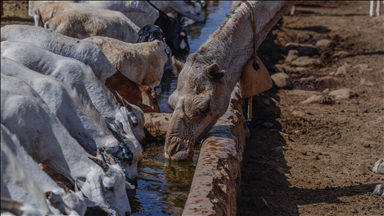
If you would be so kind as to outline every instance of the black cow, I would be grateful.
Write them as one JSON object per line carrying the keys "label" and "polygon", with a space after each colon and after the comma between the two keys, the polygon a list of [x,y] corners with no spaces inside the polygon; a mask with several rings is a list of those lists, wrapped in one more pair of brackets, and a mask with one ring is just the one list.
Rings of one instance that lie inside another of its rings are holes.
{"label": "black cow", "polygon": [[160,27],[164,33],[165,37],[166,44],[169,46],[174,56],[180,59],[184,59],[188,56],[190,49],[188,42],[188,38],[186,30],[185,30],[178,19],[169,17],[162,11],[148,1],[147,2],[157,10],[159,11],[159,17],[155,22],[154,24]]}
{"label": "black cow", "polygon": [[[154,40],[161,40],[165,42],[166,44],[166,39],[164,34],[162,30],[157,25],[149,24],[151,25],[147,25],[140,29],[140,30],[138,33],[139,37],[137,43],[148,42],[150,42]],[[172,53],[170,48],[167,44],[166,48],[165,52],[166,52],[168,56],[168,60],[165,65],[164,67],[164,71],[171,71],[172,69],[172,61],[171,56],[172,58]]]}

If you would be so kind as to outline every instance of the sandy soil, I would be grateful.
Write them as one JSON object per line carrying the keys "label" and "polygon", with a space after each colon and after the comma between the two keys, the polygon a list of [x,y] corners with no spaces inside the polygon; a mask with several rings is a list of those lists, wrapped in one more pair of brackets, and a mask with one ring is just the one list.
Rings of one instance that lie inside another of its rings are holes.
{"label": "sandy soil", "polygon": [[[242,173],[242,183],[238,201],[238,215],[384,215],[384,200],[371,193],[377,183],[384,183],[384,176],[371,172],[372,166],[378,159],[384,157],[384,36],[384,16],[372,18],[368,17],[369,1],[349,2],[311,2],[298,4],[296,14],[292,16],[285,16],[264,42],[259,52],[261,57],[271,72],[283,71],[288,74],[292,83],[293,90],[274,89],[254,98],[254,121],[251,125],[251,138],[245,150]],[[318,54],[312,57],[320,60],[320,64],[301,68],[286,62],[287,51],[286,44],[290,42],[313,45],[321,39],[329,39],[333,41],[328,47],[318,49]],[[338,89],[349,89],[353,92],[345,99],[337,99],[324,93]],[[315,93],[310,91],[316,91],[323,98],[316,102],[307,104],[300,103]]]}
{"label": "sandy soil", "polygon": [[1,27],[5,26],[3,25],[13,24],[34,25],[34,22],[32,17],[28,16],[28,2],[25,0],[21,1],[3,1],[3,13],[1,17]]}
{"label": "sandy soil", "polygon": [[[250,126],[251,136],[244,155],[241,189],[238,200],[238,215],[384,215],[384,200],[371,193],[377,183],[384,183],[384,176],[371,172],[372,164],[384,156],[384,32],[384,16],[372,18],[368,17],[369,1],[346,2],[344,1],[310,2],[298,4],[296,14],[292,16],[285,16],[267,38],[258,52],[271,73],[284,72],[289,75],[292,85],[290,90],[275,87],[269,91],[254,98],[254,120]],[[300,53],[316,60],[299,67],[285,61],[290,42],[313,45],[322,38],[332,40],[326,47],[316,48],[316,52]],[[14,23],[33,25],[33,20],[28,16],[26,0],[16,2],[4,2],[4,14],[1,18],[1,26]],[[337,99],[327,93],[340,89],[348,89],[346,99]],[[317,101],[305,104],[300,103],[313,95],[320,95]]]}

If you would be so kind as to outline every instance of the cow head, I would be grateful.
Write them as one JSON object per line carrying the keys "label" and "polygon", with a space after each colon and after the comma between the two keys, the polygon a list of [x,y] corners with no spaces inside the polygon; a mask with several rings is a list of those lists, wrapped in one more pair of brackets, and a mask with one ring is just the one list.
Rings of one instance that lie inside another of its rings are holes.
{"label": "cow head", "polygon": [[131,213],[131,209],[126,192],[126,186],[125,175],[123,170],[112,158],[112,157],[105,153],[99,153],[99,151],[95,157],[89,157],[96,165],[91,167],[91,171],[86,175],[86,179],[78,179],[79,186],[82,192],[87,199],[88,206],[98,206],[110,215],[126,215]]}
{"label": "cow head", "polygon": [[62,213],[68,215],[74,215],[78,214],[80,215],[84,215],[87,209],[87,206],[82,193],[79,190],[75,182],[75,192],[71,191],[66,185],[59,181],[56,183],[62,188],[60,189],[55,189],[46,193],[46,197],[50,204],[57,209]]}

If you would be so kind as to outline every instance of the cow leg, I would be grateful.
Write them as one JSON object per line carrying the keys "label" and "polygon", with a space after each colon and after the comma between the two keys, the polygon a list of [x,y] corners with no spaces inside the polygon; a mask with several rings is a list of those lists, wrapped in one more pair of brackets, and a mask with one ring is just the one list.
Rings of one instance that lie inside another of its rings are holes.
{"label": "cow leg", "polygon": [[374,7],[374,0],[371,0],[370,3],[370,12],[369,10],[370,17],[373,17],[374,15],[374,11],[373,13]]}

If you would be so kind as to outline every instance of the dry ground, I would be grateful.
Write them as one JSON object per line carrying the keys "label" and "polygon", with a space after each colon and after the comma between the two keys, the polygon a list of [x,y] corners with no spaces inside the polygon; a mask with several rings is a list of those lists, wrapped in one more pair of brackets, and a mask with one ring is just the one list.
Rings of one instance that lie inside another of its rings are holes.
{"label": "dry ground", "polygon": [[[319,2],[311,1],[299,4],[295,16],[285,16],[279,24],[268,37],[258,52],[271,73],[283,70],[289,75],[293,85],[293,90],[274,89],[254,98],[254,122],[250,125],[251,137],[245,150],[242,173],[242,183],[238,201],[238,215],[384,215],[384,200],[371,193],[377,183],[384,183],[384,176],[371,172],[372,164],[384,156],[384,15],[373,18],[368,17],[369,1],[348,2],[344,1]],[[298,68],[284,61],[287,54],[284,46],[289,42],[304,44],[313,44],[322,39],[329,39],[333,41],[328,47],[321,49],[313,58],[321,60],[321,64]],[[354,92],[346,99],[338,100],[324,93],[346,87]],[[322,101],[306,104],[300,103],[312,95],[314,90],[323,97]],[[285,65],[278,70],[275,64]]]}
{"label": "dry ground", "polygon": [[[245,151],[242,173],[242,183],[238,201],[238,215],[380,215],[384,215],[384,200],[372,194],[375,184],[384,183],[384,177],[371,172],[372,164],[384,156],[384,24],[384,16],[369,18],[368,13],[369,1],[350,2],[342,1],[337,2],[333,1],[321,2],[309,1],[297,5],[297,13],[293,16],[285,16],[265,41],[259,51],[260,55],[271,73],[283,70],[289,75],[293,84],[293,90],[284,90],[276,88],[254,98],[254,122],[250,125],[251,137]],[[318,54],[312,57],[320,60],[320,64],[307,67],[295,67],[283,61],[287,54],[284,47],[289,41],[304,44],[314,44],[321,39],[329,39],[333,41],[329,46],[318,50]],[[14,23],[33,25],[33,19],[28,17],[26,0],[16,2],[4,2],[4,14],[1,18],[1,26]],[[352,93],[349,98],[338,100],[331,96],[327,96],[326,92],[343,88],[351,89]],[[300,104],[315,92],[310,91],[315,91],[324,97],[322,101],[306,104]],[[277,69],[276,64],[285,66]]]}

